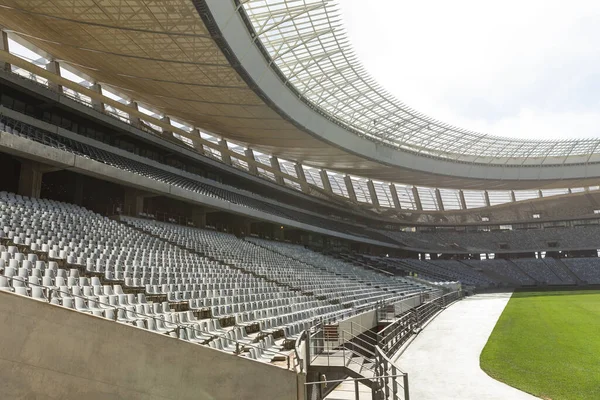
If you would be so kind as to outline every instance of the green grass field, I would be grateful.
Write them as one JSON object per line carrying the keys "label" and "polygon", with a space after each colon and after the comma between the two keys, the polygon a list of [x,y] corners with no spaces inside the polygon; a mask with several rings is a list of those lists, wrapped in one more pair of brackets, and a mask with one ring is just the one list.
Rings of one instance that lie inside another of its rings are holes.
{"label": "green grass field", "polygon": [[559,292],[524,292],[514,293],[497,323],[480,357],[481,368],[495,379],[544,399],[559,400],[589,399],[600,400],[600,291],[561,291]]}

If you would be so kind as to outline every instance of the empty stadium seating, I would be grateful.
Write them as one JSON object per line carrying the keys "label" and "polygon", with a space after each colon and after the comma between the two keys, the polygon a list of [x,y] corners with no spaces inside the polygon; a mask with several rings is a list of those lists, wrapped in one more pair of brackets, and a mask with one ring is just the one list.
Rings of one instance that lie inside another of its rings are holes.
{"label": "empty stadium seating", "polygon": [[[367,271],[300,247],[250,239],[246,241],[229,234],[128,217],[121,222],[104,217],[77,206],[44,199],[31,199],[0,191],[0,289],[123,323],[264,361],[285,357],[282,345],[318,320],[342,318],[351,310],[395,299],[431,288],[398,278],[390,279],[371,271]],[[305,258],[310,262],[298,261],[285,252]]]}

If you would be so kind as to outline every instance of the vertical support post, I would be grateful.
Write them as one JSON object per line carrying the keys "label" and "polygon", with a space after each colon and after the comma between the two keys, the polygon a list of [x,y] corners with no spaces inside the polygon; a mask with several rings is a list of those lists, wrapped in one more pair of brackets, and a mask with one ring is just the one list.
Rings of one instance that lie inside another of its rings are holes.
{"label": "vertical support post", "polygon": [[319,173],[322,181],[323,182],[324,190],[330,193],[333,193],[329,178],[327,173],[326,170],[322,169],[318,171],[320,172]]}
{"label": "vertical support post", "polygon": [[[47,64],[46,65],[46,70],[50,72],[59,76],[61,76],[60,71],[60,65],[58,61],[52,60]],[[49,88],[59,93],[63,93],[63,89],[62,85],[60,85],[49,80],[48,83]]]}
{"label": "vertical support post", "polygon": [[435,190],[435,194],[438,205],[438,209],[441,211],[445,211],[445,209],[439,188],[436,188]]}
{"label": "vertical support post", "polygon": [[23,160],[21,164],[18,187],[18,194],[33,198],[39,198],[41,194],[41,190],[43,173],[41,164],[35,161]]}
{"label": "vertical support post", "polygon": [[418,190],[416,186],[413,186],[412,189],[413,197],[418,211],[419,210],[423,210],[423,209],[420,197]]}
{"label": "vertical support post", "polygon": [[484,193],[484,197],[486,206],[488,207],[492,206],[491,205],[489,194],[487,190],[485,190]]}
{"label": "vertical support post", "polygon": [[220,139],[218,144],[221,150],[221,157],[223,162],[228,165],[231,165],[231,158],[228,151],[229,149],[226,140],[222,139]]}
{"label": "vertical support post", "polygon": [[352,181],[349,175],[345,175],[344,178],[345,185],[350,199],[351,200],[355,202],[357,201],[356,195]]}
{"label": "vertical support post", "polygon": [[404,398],[404,400],[410,400],[409,392],[409,388],[408,373],[404,373],[403,380]]}
{"label": "vertical support post", "polygon": [[467,209],[466,198],[465,200],[464,192],[461,190],[459,190],[459,195],[461,206],[462,209],[465,210]]}
{"label": "vertical support post", "polygon": [[[167,129],[163,128],[162,131],[162,136],[167,139],[172,139],[173,137],[173,132]],[[169,117],[165,115],[161,119],[161,121],[167,124],[171,125],[171,122],[170,117]]]}
{"label": "vertical support post", "polygon": [[375,188],[374,183],[373,181],[369,179],[367,182],[367,185],[372,202],[377,208],[378,206],[379,208],[380,204]]}
{"label": "vertical support post", "polygon": [[[510,192],[511,200],[512,202],[516,202],[516,198],[514,190],[511,190]],[[569,193],[571,193],[571,189],[569,189]]]}
{"label": "vertical support post", "polygon": [[[131,125],[137,128],[141,128],[141,122],[140,118],[130,113],[128,117]],[[129,104],[130,107],[136,111],[139,111],[139,107],[137,102],[133,101],[132,100]]]}
{"label": "vertical support post", "polygon": [[[258,171],[256,165],[256,164],[248,162],[248,165],[249,173],[256,176],[258,175]],[[246,157],[255,162],[255,158],[253,150],[249,148],[247,148],[244,153]]]}
{"label": "vertical support post", "polygon": [[[92,104],[92,108],[100,112],[104,112],[104,104],[99,100],[95,99],[91,99]],[[102,89],[100,84],[96,82],[89,88],[99,94],[102,94]]]}
{"label": "vertical support post", "polygon": [[[8,36],[7,32],[3,31],[1,31],[0,46],[0,51],[2,51],[9,52],[9,45]],[[11,67],[10,63],[6,62],[1,62],[0,66],[3,70],[9,72],[11,71]]]}
{"label": "vertical support post", "polygon": [[395,186],[393,183],[390,183],[389,186],[390,192],[394,203],[394,207],[399,210],[401,209],[401,203],[400,203],[396,187]]}
{"label": "vertical support post", "polygon": [[301,190],[305,193],[309,193],[309,189],[308,182],[307,182],[304,170],[301,164],[299,163],[295,163],[294,167],[297,176],[300,181]]}
{"label": "vertical support post", "polygon": [[279,172],[279,174],[275,174],[274,173],[276,182],[280,185],[284,185],[284,180],[282,176],[281,175],[281,169],[278,158],[274,156],[270,156],[270,162],[271,166],[275,171]]}

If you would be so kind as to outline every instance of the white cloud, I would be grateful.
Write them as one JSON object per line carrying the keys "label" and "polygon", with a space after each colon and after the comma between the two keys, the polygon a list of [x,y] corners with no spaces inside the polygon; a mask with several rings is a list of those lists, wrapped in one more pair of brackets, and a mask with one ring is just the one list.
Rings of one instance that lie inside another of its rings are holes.
{"label": "white cloud", "polygon": [[600,137],[600,40],[600,1],[543,1],[539,0],[494,2],[469,0],[438,1],[374,0],[340,0],[346,26],[357,53],[374,78],[398,98],[413,108],[442,121],[485,133],[515,137],[544,138]]}

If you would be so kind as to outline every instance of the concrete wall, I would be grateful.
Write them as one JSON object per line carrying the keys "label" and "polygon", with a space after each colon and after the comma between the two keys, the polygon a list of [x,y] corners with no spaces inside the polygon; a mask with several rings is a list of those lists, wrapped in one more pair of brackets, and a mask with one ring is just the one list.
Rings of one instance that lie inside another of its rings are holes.
{"label": "concrete wall", "polygon": [[185,400],[268,399],[295,400],[302,399],[304,376],[291,371],[161,335],[5,292],[0,292],[0,399],[47,400],[51,399],[122,400]]}

